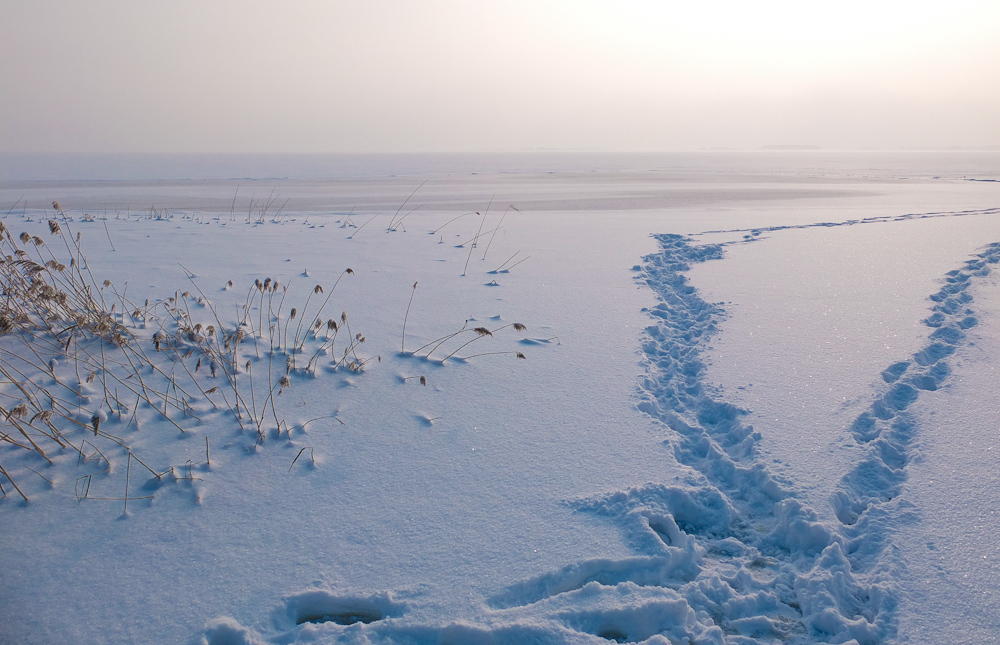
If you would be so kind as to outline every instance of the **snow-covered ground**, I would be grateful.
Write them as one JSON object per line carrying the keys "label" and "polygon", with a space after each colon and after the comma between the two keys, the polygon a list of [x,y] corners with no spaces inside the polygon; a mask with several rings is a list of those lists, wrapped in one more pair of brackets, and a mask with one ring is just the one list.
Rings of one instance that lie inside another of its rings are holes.
{"label": "snow-covered ground", "polygon": [[981,643],[1000,633],[997,550],[1000,493],[994,372],[1000,356],[998,267],[1000,234],[1000,153],[835,153],[803,152],[612,156],[581,155],[264,159],[232,169],[233,160],[59,165],[3,160],[0,199],[6,276],[35,276],[65,290],[88,283],[94,309],[108,312],[127,344],[100,341],[64,310],[51,320],[17,320],[0,339],[1,474],[0,643],[574,642],[747,643],[756,642]]}

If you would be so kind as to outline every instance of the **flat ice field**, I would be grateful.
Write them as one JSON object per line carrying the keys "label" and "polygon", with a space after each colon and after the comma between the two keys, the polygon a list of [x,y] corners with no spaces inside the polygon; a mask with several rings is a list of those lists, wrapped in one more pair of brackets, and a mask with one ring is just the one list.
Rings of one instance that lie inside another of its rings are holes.
{"label": "flat ice field", "polygon": [[1000,373],[1000,152],[876,153],[763,152],[644,156],[569,155],[271,159],[237,169],[238,161],[162,159],[110,168],[2,159],[0,182],[0,643],[700,643],[987,643],[1000,635]]}

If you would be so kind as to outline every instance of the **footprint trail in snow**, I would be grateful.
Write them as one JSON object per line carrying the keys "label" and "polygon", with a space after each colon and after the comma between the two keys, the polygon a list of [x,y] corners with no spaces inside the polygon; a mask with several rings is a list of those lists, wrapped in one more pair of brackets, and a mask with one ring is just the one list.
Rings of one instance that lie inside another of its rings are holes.
{"label": "footprint trail in snow", "polygon": [[624,642],[724,644],[777,643],[883,643],[895,637],[900,562],[892,545],[894,518],[907,511],[898,499],[911,455],[910,443],[920,429],[906,410],[925,391],[936,390],[951,373],[946,361],[965,340],[966,331],[977,324],[968,287],[1000,261],[1000,243],[992,244],[947,276],[924,323],[931,329],[925,348],[883,370],[884,389],[847,430],[864,449],[860,461],[843,477],[831,501],[837,520],[824,522],[797,498],[795,484],[772,475],[756,452],[760,434],[743,421],[746,411],[722,400],[707,380],[702,356],[726,312],[718,305],[705,302],[683,274],[694,263],[722,258],[722,245],[694,245],[688,237],[658,234],[661,251],[645,257],[638,279],[655,291],[661,302],[647,312],[653,321],[642,338],[646,373],[640,384],[640,409],[673,431],[666,443],[684,469],[673,481],[649,484],[571,503],[579,510],[605,517],[617,525],[636,554],[630,558],[587,560],[513,585],[488,600],[477,623],[446,621],[428,624],[407,620],[408,602],[390,592],[368,597],[339,597],[324,590],[307,590],[288,596],[269,640],[225,617],[206,627],[202,642],[398,642],[581,643]]}
{"label": "footprint trail in snow", "polygon": [[[641,278],[662,300],[648,312],[656,323],[647,328],[643,347],[648,371],[641,385],[641,409],[677,433],[666,443],[690,473],[669,484],[650,484],[577,503],[578,508],[612,518],[641,556],[629,560],[584,562],[512,587],[492,603],[498,607],[551,605],[545,613],[562,616],[562,626],[620,642],[639,642],[663,635],[672,642],[727,643],[885,642],[895,636],[896,580],[901,566],[891,546],[893,518],[903,511],[894,502],[906,477],[910,441],[919,429],[906,411],[922,391],[936,390],[951,372],[946,361],[977,322],[969,288],[975,278],[985,277],[1000,259],[1000,244],[992,244],[945,277],[945,286],[930,298],[934,304],[925,324],[932,329],[925,348],[883,370],[884,390],[848,429],[865,451],[862,459],[842,480],[832,502],[839,523],[824,523],[796,498],[794,484],[777,480],[756,456],[758,434],[740,419],[747,412],[718,399],[706,380],[702,354],[725,313],[719,306],[705,302],[682,274],[694,263],[723,257],[718,245],[695,246],[679,235],[659,235],[662,252],[646,257]],[[583,600],[599,609],[583,611]]]}

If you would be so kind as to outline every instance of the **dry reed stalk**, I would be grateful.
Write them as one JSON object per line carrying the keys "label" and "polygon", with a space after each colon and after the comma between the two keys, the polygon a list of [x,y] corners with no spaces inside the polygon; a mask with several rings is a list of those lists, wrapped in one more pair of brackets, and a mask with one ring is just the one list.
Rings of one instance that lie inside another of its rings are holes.
{"label": "dry reed stalk", "polygon": [[[306,303],[303,307],[293,342],[292,348],[293,362],[294,365],[294,355],[300,348],[298,340],[303,321],[306,319],[306,314],[312,295],[319,293],[322,294],[323,290],[322,286],[317,284],[312,291],[307,297]],[[305,342],[305,337],[303,337],[303,345]]]}
{"label": "dry reed stalk", "polygon": [[123,515],[127,515],[128,491],[129,482],[130,474],[130,467],[132,455],[129,451],[127,461],[126,482],[125,486],[124,507]]}
{"label": "dry reed stalk", "polygon": [[355,230],[347,239],[353,239],[353,237],[377,217],[378,214],[374,215],[360,227]]}
{"label": "dry reed stalk", "polygon": [[496,233],[500,228],[506,216],[507,212],[513,210],[519,213],[520,212],[517,208],[512,205],[508,205],[503,214],[497,226],[493,231],[493,234],[490,239],[484,252],[482,260],[485,260],[489,249],[491,245]]}
{"label": "dry reed stalk", "polygon": [[527,256],[516,263],[512,265],[505,269],[503,271],[508,272],[520,264],[529,259],[530,259],[531,256]]}
{"label": "dry reed stalk", "polygon": [[11,477],[7,471],[0,464],[0,473],[2,473],[13,486],[17,492],[21,495],[25,502],[30,502],[29,498],[25,494]]}
{"label": "dry reed stalk", "polygon": [[426,184],[430,180],[426,180],[413,190],[413,191],[403,202],[397,210],[393,216],[387,229],[387,231],[395,231],[396,217],[405,205],[416,193],[422,186]]}
{"label": "dry reed stalk", "polygon": [[234,194],[234,197],[231,206],[231,221],[235,221],[235,205],[240,185],[238,185]]}
{"label": "dry reed stalk", "polygon": [[472,330],[476,333],[476,336],[456,349],[447,356],[441,360],[442,363],[454,355],[463,348],[475,341],[487,336],[492,338],[494,332],[497,332],[508,327],[513,327],[519,331],[524,331],[528,328],[520,323],[511,323],[490,331],[484,327],[479,327]]}
{"label": "dry reed stalk", "polygon": [[418,282],[414,282],[407,308],[404,317],[404,321],[402,329],[401,355],[405,355],[405,330],[409,312],[416,289],[418,285]]}
{"label": "dry reed stalk", "polygon": [[498,273],[502,271],[506,265],[512,261],[519,253],[520,255],[520,250],[519,250],[514,254],[506,261],[501,265],[489,273]]}
{"label": "dry reed stalk", "polygon": [[312,447],[303,447],[299,452],[296,457],[293,461],[289,468],[287,472],[290,472],[292,468],[302,454],[306,449],[309,449],[311,454],[311,461],[313,466],[315,466],[314,452]]}
{"label": "dry reed stalk", "polygon": [[116,251],[116,248],[115,248],[109,232],[108,229],[106,221],[106,217],[101,221],[103,222],[105,231],[113,251]]}
{"label": "dry reed stalk", "polygon": [[54,487],[54,483],[49,479],[31,467],[25,466],[26,469],[32,472],[48,483],[50,488]]}
{"label": "dry reed stalk", "polygon": [[[388,230],[395,232],[401,224],[403,220],[411,214],[426,205],[426,203],[418,206],[414,208],[409,211],[391,226]],[[404,230],[405,233],[405,227]]]}
{"label": "dry reed stalk", "polygon": [[502,351],[500,352],[487,352],[471,355],[466,357],[462,357],[461,360],[467,360],[479,356],[491,355],[508,354],[514,354],[518,360],[526,360],[526,356],[522,352],[516,351]]}
{"label": "dry reed stalk", "polygon": [[412,354],[416,355],[420,351],[433,344],[437,344],[425,355],[425,358],[429,358],[444,342],[466,331],[472,331],[467,329],[469,320],[466,320],[464,325],[460,330],[436,339],[415,350]]}
{"label": "dry reed stalk", "polygon": [[469,249],[469,252],[462,276],[467,275],[467,269],[471,256],[472,251],[475,247],[479,236],[486,219],[490,207],[495,196],[495,192],[491,198],[485,213],[479,227],[479,231],[473,241]]}
{"label": "dry reed stalk", "polygon": [[453,222],[466,216],[474,214],[478,216],[481,213],[477,212],[469,212],[455,217],[436,229],[430,232],[431,236],[432,235],[438,234],[439,231]]}

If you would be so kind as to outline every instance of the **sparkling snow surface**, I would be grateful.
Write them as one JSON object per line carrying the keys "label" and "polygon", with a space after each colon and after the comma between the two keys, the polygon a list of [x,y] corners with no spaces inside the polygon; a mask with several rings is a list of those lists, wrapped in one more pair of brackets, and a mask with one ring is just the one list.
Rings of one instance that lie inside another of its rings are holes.
{"label": "sparkling snow surface", "polygon": [[[0,462],[31,501],[26,503],[1,474],[0,643],[119,642],[264,643],[603,643],[982,643],[999,634],[1000,412],[995,394],[1000,347],[1000,192],[1000,153],[799,153],[592,155],[263,159],[235,171],[220,161],[81,162],[67,167],[0,160],[0,219],[12,235],[0,248],[10,256],[22,231],[41,238],[58,258],[66,249],[46,224],[53,217],[81,240],[87,266],[109,302],[152,303],[148,320],[121,319],[159,369],[189,378],[177,354],[152,349],[168,297],[184,303],[193,321],[213,325],[209,299],[228,333],[235,332],[255,279],[288,286],[280,316],[271,317],[253,296],[238,356],[251,364],[259,407],[286,370],[285,340],[257,327],[287,326],[292,305],[310,325],[323,297],[323,321],[346,312],[362,370],[339,367],[342,340],[309,371],[292,369],[273,410],[288,432],[264,415],[263,439],[202,397],[191,397],[193,416],[171,415],[184,434],[146,402],[123,414],[106,410],[100,427],[165,477],[139,472],[123,446],[80,425],[63,428],[69,443],[107,456],[81,463],[78,450],[45,445],[52,463],[10,442],[0,442]],[[84,424],[102,407],[101,378],[80,387],[76,413]],[[0,338],[4,365],[30,372],[24,343],[11,333]],[[475,334],[464,331],[433,352],[415,349],[465,327],[494,330],[442,360]],[[62,358],[37,383],[76,379],[70,358]],[[0,406],[8,412],[23,398],[15,384],[0,380]],[[305,342],[295,366],[323,344],[325,329]],[[0,414],[0,431],[16,440],[20,433]],[[167,343],[196,350],[198,343],[170,335]],[[80,478],[89,475],[88,499],[79,500]],[[221,384],[200,370],[201,387]]]}

